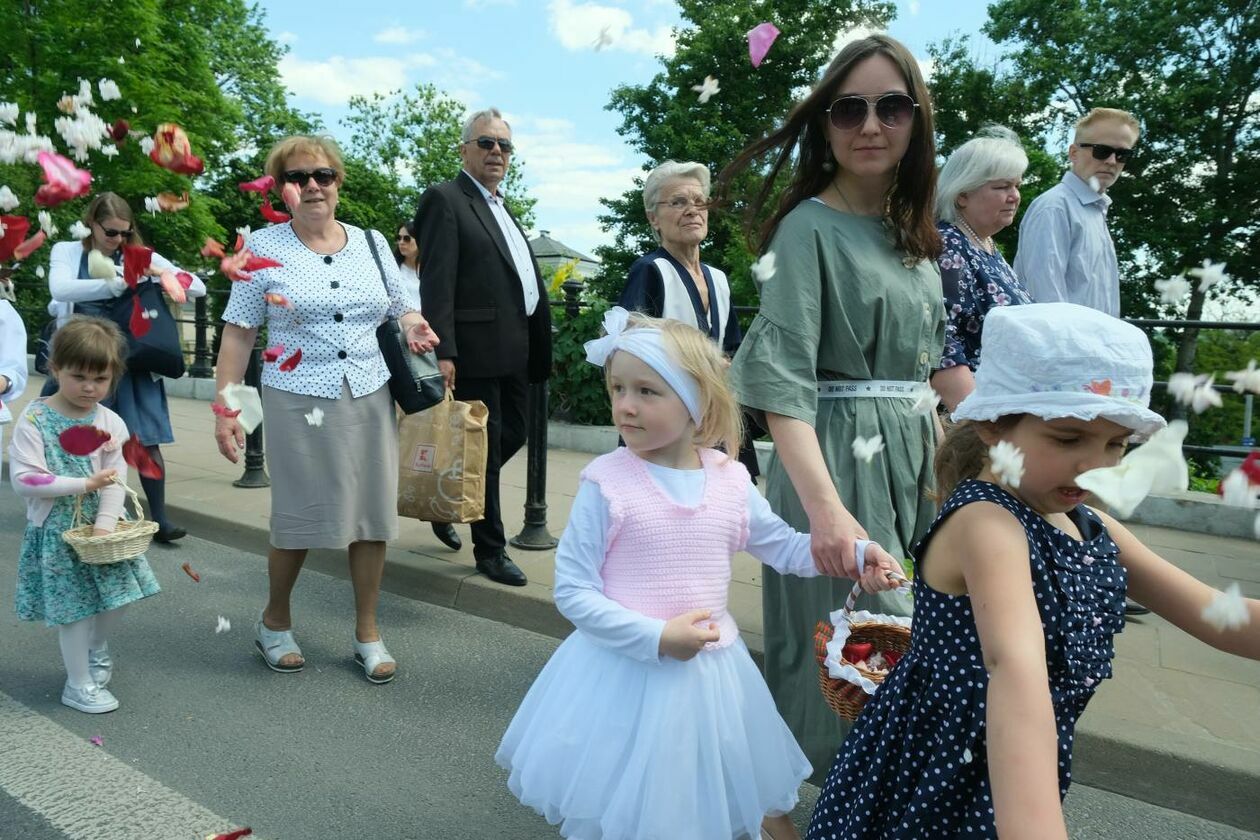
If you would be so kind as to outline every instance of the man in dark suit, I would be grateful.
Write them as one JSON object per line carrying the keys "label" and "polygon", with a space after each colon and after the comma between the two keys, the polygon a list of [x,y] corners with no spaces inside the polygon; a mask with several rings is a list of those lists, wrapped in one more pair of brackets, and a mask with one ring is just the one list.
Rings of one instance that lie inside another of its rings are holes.
{"label": "man in dark suit", "polygon": [[471,525],[477,569],[496,582],[520,586],[527,582],[524,574],[505,553],[506,541],[501,515],[499,484],[500,467],[525,443],[527,384],[546,381],[551,367],[551,322],[546,290],[522,229],[506,208],[499,187],[505,177],[512,154],[511,130],[496,108],[474,113],[464,124],[460,149],[463,171],[456,179],[429,187],[420,198],[414,224],[422,257],[421,295],[425,315],[441,340],[436,352],[445,381],[457,400],[481,400],[489,408],[485,517]]}

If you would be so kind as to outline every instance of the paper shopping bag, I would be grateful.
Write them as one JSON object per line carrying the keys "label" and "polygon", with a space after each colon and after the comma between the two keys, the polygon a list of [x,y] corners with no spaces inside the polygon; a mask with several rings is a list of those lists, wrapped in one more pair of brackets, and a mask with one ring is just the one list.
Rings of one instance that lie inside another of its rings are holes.
{"label": "paper shopping bag", "polygon": [[398,515],[430,522],[465,523],[481,520],[484,515],[485,478],[488,446],[488,410],[482,401],[457,402],[448,390],[444,400],[424,411],[402,417],[399,424],[400,457],[399,462]]}

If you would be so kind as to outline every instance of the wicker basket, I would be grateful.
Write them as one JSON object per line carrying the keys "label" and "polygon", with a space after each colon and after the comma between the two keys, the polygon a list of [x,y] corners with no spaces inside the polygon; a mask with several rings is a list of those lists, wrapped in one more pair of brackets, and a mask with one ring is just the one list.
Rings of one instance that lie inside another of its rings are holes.
{"label": "wicker basket", "polygon": [[93,523],[83,524],[82,507],[82,496],[76,497],[73,526],[62,534],[63,538],[77,554],[81,562],[86,564],[99,565],[121,562],[139,557],[147,550],[158,527],[157,523],[145,519],[136,492],[116,477],[112,480],[126,491],[133,505],[136,516],[135,520],[120,519],[112,533],[101,535],[93,535]]}
{"label": "wicker basket", "polygon": [[[819,683],[822,694],[829,707],[845,720],[855,721],[870,696],[860,685],[831,677],[826,666],[827,646],[834,636],[835,628],[827,621],[819,621],[815,635],[815,649],[819,667]],[[875,621],[850,622],[849,641],[872,642],[876,650],[892,650],[903,654],[910,649],[911,629],[897,624]],[[865,678],[878,685],[884,680],[888,672],[876,672],[842,660],[851,665]],[[861,586],[856,583],[844,607],[845,621],[853,614]]]}

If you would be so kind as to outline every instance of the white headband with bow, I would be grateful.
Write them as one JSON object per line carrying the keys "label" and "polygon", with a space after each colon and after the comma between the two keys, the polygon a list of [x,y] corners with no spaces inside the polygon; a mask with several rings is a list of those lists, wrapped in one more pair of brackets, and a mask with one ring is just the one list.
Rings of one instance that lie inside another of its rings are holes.
{"label": "white headband with bow", "polygon": [[658,373],[679,397],[698,427],[701,423],[699,387],[695,379],[680,366],[668,349],[662,331],[654,328],[642,328],[626,329],[630,313],[621,306],[610,308],[604,315],[603,326],[607,335],[584,343],[587,361],[602,368],[614,351],[622,350],[638,358]]}

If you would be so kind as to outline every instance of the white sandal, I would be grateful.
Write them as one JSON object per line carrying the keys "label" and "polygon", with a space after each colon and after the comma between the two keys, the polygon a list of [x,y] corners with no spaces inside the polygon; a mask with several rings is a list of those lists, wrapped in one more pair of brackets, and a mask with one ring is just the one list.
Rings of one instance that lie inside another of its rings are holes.
{"label": "white sandal", "polygon": [[380,639],[370,642],[359,642],[356,637],[354,641],[354,661],[363,668],[366,678],[374,684],[384,684],[393,680],[396,675],[396,669],[385,675],[376,676],[375,672],[382,664],[392,664],[397,665],[396,661],[389,653]]}
{"label": "white sandal", "polygon": [[296,642],[292,629],[280,631],[267,628],[261,618],[256,624],[256,636],[255,645],[264,658],[267,665],[274,671],[282,673],[295,673],[304,669],[305,660],[295,665],[284,665],[279,661],[292,653],[302,658],[302,653]]}

